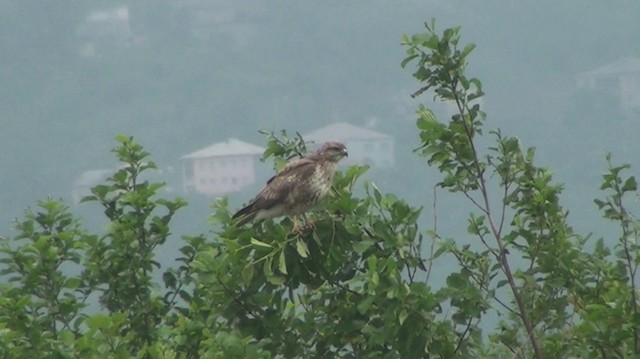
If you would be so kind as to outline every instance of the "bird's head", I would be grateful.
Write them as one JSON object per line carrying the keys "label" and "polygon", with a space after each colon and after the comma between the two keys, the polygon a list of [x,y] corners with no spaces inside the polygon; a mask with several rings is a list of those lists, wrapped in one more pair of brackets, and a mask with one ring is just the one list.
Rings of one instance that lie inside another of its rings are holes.
{"label": "bird's head", "polygon": [[348,152],[345,145],[340,142],[333,141],[331,142],[327,142],[322,145],[316,152],[316,154],[325,159],[332,162],[338,162],[343,158],[348,156]]}

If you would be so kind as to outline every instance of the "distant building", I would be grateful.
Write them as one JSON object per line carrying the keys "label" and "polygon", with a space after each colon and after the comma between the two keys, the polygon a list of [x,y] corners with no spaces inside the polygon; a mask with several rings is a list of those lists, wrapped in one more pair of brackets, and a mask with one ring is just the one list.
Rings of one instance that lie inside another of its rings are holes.
{"label": "distant building", "polygon": [[625,57],[614,62],[592,70],[578,74],[575,78],[577,87],[583,89],[595,91],[604,91],[614,94],[619,101],[620,109],[625,113],[629,114],[636,110],[640,109],[640,58],[632,57]]}
{"label": "distant building", "polygon": [[394,163],[394,140],[392,136],[365,128],[352,125],[352,124],[342,122],[332,124],[309,133],[302,136],[305,140],[314,142],[318,145],[326,141],[335,140],[343,142],[347,147],[350,155],[342,161],[347,165],[358,164],[368,164],[374,167],[385,168],[393,167]]}
{"label": "distant building", "polygon": [[182,157],[183,163],[182,183],[184,193],[198,193],[210,196],[217,196],[239,191],[244,187],[254,184],[256,180],[255,164],[264,149],[258,146],[235,139],[229,139],[228,141],[217,143]]}

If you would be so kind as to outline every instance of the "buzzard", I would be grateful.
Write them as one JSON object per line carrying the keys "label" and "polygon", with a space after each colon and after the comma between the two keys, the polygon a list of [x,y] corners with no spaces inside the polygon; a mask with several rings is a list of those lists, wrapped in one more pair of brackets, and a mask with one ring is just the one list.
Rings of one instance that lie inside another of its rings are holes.
{"label": "buzzard", "polygon": [[338,163],[344,157],[349,155],[344,144],[339,142],[326,142],[314,152],[305,157],[299,158],[291,161],[284,166],[281,171],[269,180],[266,185],[250,203],[233,215],[238,227],[254,220],[259,220],[277,217],[285,215],[298,215],[303,214],[314,206],[327,194],[331,187]]}

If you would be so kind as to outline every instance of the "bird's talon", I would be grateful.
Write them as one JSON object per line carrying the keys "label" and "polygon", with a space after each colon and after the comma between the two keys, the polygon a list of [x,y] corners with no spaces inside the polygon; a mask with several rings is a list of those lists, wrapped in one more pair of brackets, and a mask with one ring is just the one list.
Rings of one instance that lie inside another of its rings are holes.
{"label": "bird's talon", "polygon": [[316,226],[315,225],[315,221],[309,220],[307,220],[305,224],[305,229],[315,230]]}
{"label": "bird's talon", "polygon": [[294,224],[291,230],[293,234],[294,233],[297,234],[301,234],[305,231],[306,227],[306,225],[304,226],[299,225],[297,222],[294,222]]}

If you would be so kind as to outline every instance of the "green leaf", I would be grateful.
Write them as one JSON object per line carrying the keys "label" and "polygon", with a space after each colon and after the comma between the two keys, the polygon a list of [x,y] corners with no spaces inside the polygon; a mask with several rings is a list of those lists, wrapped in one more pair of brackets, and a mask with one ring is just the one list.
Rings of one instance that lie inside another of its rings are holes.
{"label": "green leaf", "polygon": [[403,34],[401,38],[401,44],[404,45],[408,45],[410,42],[410,38],[407,36],[409,35]]}
{"label": "green leaf", "polygon": [[74,334],[69,330],[64,330],[60,332],[59,336],[60,340],[63,344],[67,346],[71,346],[74,342],[75,338]]}
{"label": "green leaf", "polygon": [[296,249],[298,254],[303,258],[307,258],[309,254],[309,250],[307,245],[302,239],[298,238],[296,242]]}
{"label": "green leaf", "polygon": [[67,279],[64,285],[65,288],[71,289],[75,289],[79,287],[81,283],[81,279],[74,277],[72,277]]}
{"label": "green leaf", "polygon": [[417,127],[421,130],[432,130],[435,128],[443,126],[438,122],[437,118],[431,109],[421,106],[418,112],[419,117],[417,121]]}
{"label": "green leaf", "polygon": [[90,329],[104,329],[109,327],[111,323],[111,321],[110,317],[104,314],[96,314],[86,318],[85,322]]}
{"label": "green leaf", "polygon": [[450,247],[449,246],[441,245],[436,250],[433,255],[433,258],[431,259],[435,259],[439,257],[450,249]]}
{"label": "green leaf", "polygon": [[90,195],[82,197],[79,203],[83,203],[91,201],[96,201],[98,198],[94,195]]}
{"label": "green leaf", "polygon": [[373,286],[373,287],[377,287],[379,284],[379,276],[378,272],[373,272],[371,275],[371,282]]}
{"label": "green leaf", "polygon": [[402,325],[408,316],[409,314],[407,310],[405,309],[403,309],[400,313],[398,318],[400,326],[401,325]]}
{"label": "green leaf", "polygon": [[133,139],[133,137],[123,134],[117,134],[114,138],[116,141],[121,143],[124,144],[130,143]]}
{"label": "green leaf", "polygon": [[360,254],[364,253],[364,252],[375,244],[375,241],[374,241],[370,239],[365,239],[361,241],[353,244],[353,249],[356,253]]}
{"label": "green leaf", "polygon": [[625,182],[622,188],[622,191],[625,192],[632,191],[636,191],[637,189],[637,184],[634,176],[630,176]]}
{"label": "green leaf", "polygon": [[447,285],[453,288],[459,289],[463,289],[467,287],[467,282],[460,273],[453,273],[447,277],[446,281]]}
{"label": "green leaf", "polygon": [[175,274],[169,271],[167,271],[163,273],[163,281],[168,288],[176,289],[177,279],[175,275]]}
{"label": "green leaf", "polygon": [[371,306],[375,300],[375,296],[367,296],[357,305],[357,309],[360,314],[366,314]]}
{"label": "green leaf", "polygon": [[263,272],[266,278],[267,277],[268,278],[273,276],[274,275],[272,267],[273,261],[273,256],[269,255],[264,262],[263,267]]}
{"label": "green leaf", "polygon": [[401,63],[401,67],[403,68],[410,62],[418,56],[416,53],[405,58]]}
{"label": "green leaf", "polygon": [[273,248],[271,245],[264,242],[260,241],[255,238],[251,238],[251,244],[254,244],[252,245],[262,247],[269,248]]}
{"label": "green leaf", "polygon": [[608,205],[608,202],[603,201],[599,199],[594,199],[594,201],[598,207],[600,209],[601,209],[605,206]]}
{"label": "green leaf", "polygon": [[382,196],[381,192],[374,182],[372,181],[371,180],[370,184],[373,189],[375,201],[379,204],[382,198]]}
{"label": "green leaf", "polygon": [[428,48],[433,50],[437,50],[438,48],[439,41],[438,37],[434,34],[430,33],[421,33],[423,34],[419,34],[412,36],[412,42],[420,44]]}
{"label": "green leaf", "polygon": [[254,272],[254,264],[252,263],[248,263],[243,269],[241,273],[241,276],[245,284],[249,284],[253,278]]}
{"label": "green leaf", "polygon": [[460,55],[463,59],[465,57],[475,49],[476,45],[472,43],[471,43],[467,45],[466,45],[462,51]]}
{"label": "green leaf", "polygon": [[288,274],[287,270],[286,261],[286,257],[284,251],[281,251],[279,256],[278,267],[279,271],[284,274]]}
{"label": "green leaf", "polygon": [[272,275],[272,276],[267,277],[267,281],[272,284],[278,286],[284,284],[286,280],[287,279],[283,276]]}
{"label": "green leaf", "polygon": [[503,280],[498,281],[496,288],[500,288],[506,285],[507,283],[508,285],[508,281],[507,279],[503,279]]}

